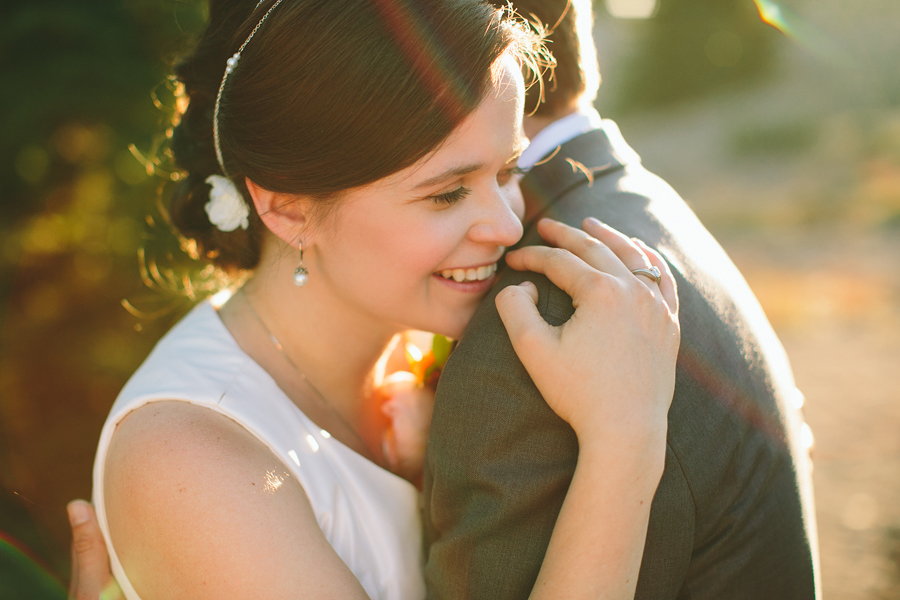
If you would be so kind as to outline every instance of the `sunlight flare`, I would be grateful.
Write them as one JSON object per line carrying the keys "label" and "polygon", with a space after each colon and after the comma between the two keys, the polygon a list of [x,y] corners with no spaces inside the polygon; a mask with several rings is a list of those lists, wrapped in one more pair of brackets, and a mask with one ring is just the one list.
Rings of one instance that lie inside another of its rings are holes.
{"label": "sunlight flare", "polygon": [[853,68],[857,62],[845,49],[841,47],[830,37],[799,16],[779,4],[774,0],[753,0],[762,21],[776,29],[786,36],[824,60],[837,66]]}

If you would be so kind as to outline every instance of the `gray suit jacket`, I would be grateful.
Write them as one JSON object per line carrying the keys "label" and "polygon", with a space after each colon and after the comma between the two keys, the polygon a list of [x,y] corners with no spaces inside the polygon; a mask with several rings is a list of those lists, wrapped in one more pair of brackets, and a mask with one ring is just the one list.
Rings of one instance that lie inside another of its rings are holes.
{"label": "gray suit jacket", "polygon": [[[576,226],[591,215],[659,250],[672,268],[678,284],[682,333],[674,397],[670,412],[665,471],[653,502],[636,599],[813,599],[818,593],[816,537],[808,457],[799,440],[802,418],[797,407],[798,394],[785,352],[741,274],[683,201],[666,183],[646,170],[610,121],[604,127],[567,142],[551,160],[534,168],[522,181],[523,194],[544,208],[542,214]],[[526,599],[535,580],[575,465],[578,447],[573,430],[550,410],[514,353],[496,310],[493,294],[484,300],[447,364],[439,384],[426,461],[424,516],[427,548],[426,576],[430,598]],[[505,269],[493,291],[529,278],[539,286],[539,312],[552,324],[564,323],[574,311],[570,299],[544,277]],[[529,222],[521,245],[542,243]]]}

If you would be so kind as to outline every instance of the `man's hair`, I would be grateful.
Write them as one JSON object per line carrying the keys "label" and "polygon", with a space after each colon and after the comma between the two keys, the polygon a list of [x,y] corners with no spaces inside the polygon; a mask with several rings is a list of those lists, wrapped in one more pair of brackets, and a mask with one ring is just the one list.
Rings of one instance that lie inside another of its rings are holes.
{"label": "man's hair", "polygon": [[[552,117],[571,107],[590,103],[595,99],[600,82],[600,77],[592,34],[592,0],[491,0],[494,5],[501,8],[511,5],[520,16],[547,32],[548,48],[557,62],[551,77],[545,77],[544,86],[536,85],[529,87],[525,113]],[[543,92],[543,103],[539,102]]]}

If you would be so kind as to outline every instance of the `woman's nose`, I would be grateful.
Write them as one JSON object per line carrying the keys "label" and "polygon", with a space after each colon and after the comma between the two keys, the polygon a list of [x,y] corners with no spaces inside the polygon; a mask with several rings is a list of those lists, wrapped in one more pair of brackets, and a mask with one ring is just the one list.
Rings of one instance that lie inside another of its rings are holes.
{"label": "woman's nose", "polygon": [[486,204],[483,217],[471,228],[469,234],[471,239],[477,242],[495,244],[499,246],[512,246],[520,240],[523,234],[523,227],[519,214],[522,203],[521,193],[516,185],[496,186]]}

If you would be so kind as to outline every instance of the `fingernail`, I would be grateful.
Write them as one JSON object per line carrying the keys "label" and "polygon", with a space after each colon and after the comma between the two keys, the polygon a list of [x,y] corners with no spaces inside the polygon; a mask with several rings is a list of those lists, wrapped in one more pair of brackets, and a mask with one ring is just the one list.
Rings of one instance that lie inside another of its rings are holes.
{"label": "fingernail", "polygon": [[67,511],[70,523],[72,527],[76,527],[82,525],[90,520],[90,510],[88,505],[85,501],[79,500],[74,500],[67,504]]}
{"label": "fingernail", "polygon": [[603,227],[607,226],[598,219],[594,217],[587,217],[585,220],[595,226]]}
{"label": "fingernail", "polygon": [[535,284],[533,282],[529,281],[526,280],[517,285],[520,287],[527,288],[536,288]]}

